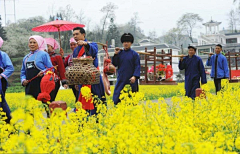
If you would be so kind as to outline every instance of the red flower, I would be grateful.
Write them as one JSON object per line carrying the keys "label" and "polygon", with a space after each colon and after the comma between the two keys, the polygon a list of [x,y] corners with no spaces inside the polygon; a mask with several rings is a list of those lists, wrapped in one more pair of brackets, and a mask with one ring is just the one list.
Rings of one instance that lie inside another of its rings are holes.
{"label": "red flower", "polygon": [[162,73],[166,71],[166,69],[165,65],[161,64],[160,64],[156,66],[157,71],[160,73]]}

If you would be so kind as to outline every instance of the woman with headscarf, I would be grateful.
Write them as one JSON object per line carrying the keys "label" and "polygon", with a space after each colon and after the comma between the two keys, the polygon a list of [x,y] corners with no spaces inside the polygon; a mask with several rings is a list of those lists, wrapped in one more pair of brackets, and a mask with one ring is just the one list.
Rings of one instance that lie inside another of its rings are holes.
{"label": "woman with headscarf", "polygon": [[[64,68],[69,67],[73,65],[72,58],[73,60],[73,53],[69,54],[65,59],[64,65],[66,67]],[[72,51],[72,53],[77,46],[78,46],[77,43],[74,38],[72,38],[68,41],[70,41],[70,47]],[[76,103],[78,99],[78,93],[80,93],[76,90],[75,85],[70,85],[69,87],[71,88],[73,92],[76,99],[75,100]]]}
{"label": "woman with headscarf", "polygon": [[0,91],[1,99],[0,106],[3,110],[3,112],[5,112],[7,117],[5,121],[6,123],[10,123],[11,118],[10,114],[10,110],[8,105],[5,99],[5,94],[8,84],[8,79],[12,73],[13,73],[14,69],[13,65],[9,57],[6,52],[1,51],[1,48],[4,42],[2,38],[0,36],[0,80]]}
{"label": "woman with headscarf", "polygon": [[[65,59],[64,65],[65,67],[72,66],[73,62],[72,61],[73,57],[73,53],[69,54]],[[73,52],[76,47],[78,46],[77,43],[74,38],[72,38],[69,40],[70,44],[70,48],[72,51]]]}
{"label": "woman with headscarf", "polygon": [[48,48],[48,53],[51,59],[53,66],[57,66],[55,70],[55,74],[57,74],[60,79],[60,80],[59,80],[55,82],[55,89],[50,93],[51,98],[50,102],[54,101],[58,92],[58,91],[60,87],[60,82],[61,79],[62,86],[65,88],[67,88],[65,73],[65,69],[63,61],[61,56],[55,53],[55,50],[59,48],[60,47],[58,43],[55,39],[51,38],[45,38],[46,43]]}
{"label": "woman with headscarf", "polygon": [[[52,67],[53,66],[50,59],[49,54],[44,51],[46,48],[46,44],[45,39],[40,36],[36,35],[29,37],[28,47],[29,45],[30,53],[26,55],[23,59],[20,77],[21,77],[21,82],[22,84],[25,88],[25,93],[26,95],[30,95],[37,99],[38,95],[41,91],[40,87],[40,83],[43,76],[43,72],[47,69]],[[36,76],[38,77],[33,80],[31,80]],[[49,117],[49,113],[47,111],[47,113]]]}

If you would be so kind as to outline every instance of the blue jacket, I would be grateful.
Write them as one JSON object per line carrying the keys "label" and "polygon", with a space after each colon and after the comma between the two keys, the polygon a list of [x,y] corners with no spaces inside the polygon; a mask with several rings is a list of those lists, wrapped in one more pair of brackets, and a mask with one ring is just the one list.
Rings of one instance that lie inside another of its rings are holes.
{"label": "blue jacket", "polygon": [[0,50],[0,55],[1,53],[0,58],[0,66],[3,70],[3,71],[0,75],[6,79],[6,82],[12,73],[13,73],[14,69],[13,65],[11,61],[11,60],[7,54],[7,53],[4,52]]}
{"label": "blue jacket", "polygon": [[39,50],[37,50],[33,52],[31,50],[30,53],[26,55],[23,59],[21,71],[20,77],[21,79],[21,84],[25,79],[26,81],[26,62],[33,61],[34,61],[36,66],[40,71],[45,71],[47,68],[51,68],[53,66],[49,55],[47,52]]}
{"label": "blue jacket", "polygon": [[[221,54],[218,54],[217,70],[217,78],[229,78],[229,74],[228,63],[226,57],[220,53]],[[216,54],[212,55],[214,56],[209,57],[206,63],[207,66],[212,66],[211,73],[212,74],[210,74],[213,79],[215,76],[215,62]]]}
{"label": "blue jacket", "polygon": [[198,88],[200,88],[200,84],[199,82],[201,77],[201,83],[203,84],[207,83],[206,75],[204,66],[201,58],[195,55],[193,55],[191,59],[189,56],[183,58],[183,60],[179,62],[179,68],[180,70],[184,70],[185,68],[185,84],[186,96],[191,97],[193,100],[196,96],[196,92],[194,91]]}

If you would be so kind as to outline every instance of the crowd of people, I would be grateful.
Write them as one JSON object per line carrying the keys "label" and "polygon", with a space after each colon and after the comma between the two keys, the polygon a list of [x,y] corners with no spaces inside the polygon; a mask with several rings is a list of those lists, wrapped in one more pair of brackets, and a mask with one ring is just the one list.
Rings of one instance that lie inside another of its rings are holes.
{"label": "crowd of people", "polygon": [[[36,99],[41,92],[40,83],[47,69],[52,68],[52,71],[59,77],[55,79],[55,89],[50,94],[51,97],[50,102],[54,102],[61,84],[64,88],[68,88],[65,72],[66,67],[71,67],[73,64],[73,58],[78,58],[84,56],[90,56],[94,59],[93,64],[95,67],[99,69],[98,62],[98,48],[97,44],[93,42],[91,43],[87,41],[85,29],[79,27],[73,28],[73,37],[69,41],[70,46],[72,53],[65,57],[56,53],[57,48],[61,50],[57,41],[52,38],[46,38],[36,35],[29,37],[28,44],[30,51],[23,59],[20,78],[22,84],[25,88],[25,94],[30,95]],[[119,69],[117,69],[117,82],[115,86],[113,97],[114,104],[117,105],[120,101],[119,97],[121,92],[125,85],[130,84],[133,93],[139,91],[138,80],[140,77],[140,58],[137,52],[131,49],[131,47],[134,42],[134,38],[132,34],[128,33],[124,33],[121,38],[123,48],[116,47],[112,60],[112,64]],[[179,65],[180,70],[185,70],[185,84],[186,96],[195,99],[196,95],[195,90],[200,87],[200,82],[205,85],[207,82],[204,65],[201,58],[195,55],[197,49],[193,46],[188,46],[188,55],[180,58]],[[229,78],[229,73],[227,60],[225,56],[221,54],[222,47],[219,43],[215,49],[215,54],[209,54],[209,57],[206,63],[207,66],[212,66],[211,76],[214,80],[217,93],[221,88],[221,79]],[[7,116],[6,123],[9,123],[11,118],[10,110],[5,99],[5,94],[8,84],[8,77],[13,73],[14,69],[13,65],[8,55],[4,52],[0,50],[0,89],[2,100],[0,107],[2,107]],[[93,106],[90,107],[86,105],[82,107],[92,115],[97,114],[97,107],[95,101],[91,99],[89,100],[84,100],[81,93],[81,88],[87,86],[90,88],[93,95],[98,97],[98,101],[102,103],[106,102],[105,92],[102,78],[100,75],[100,83],[89,86],[90,85],[72,85],[68,87],[72,89],[76,102],[93,103]],[[0,37],[0,49],[2,46],[4,41]],[[82,52],[82,48],[88,49],[84,52]],[[45,102],[42,102],[47,106],[49,105]]]}
{"label": "crowd of people", "polygon": [[[73,52],[66,57],[61,56],[61,54],[57,54],[55,51],[60,48],[58,42],[53,38],[46,38],[36,35],[29,37],[28,44],[30,51],[23,59],[20,77],[22,85],[25,87],[25,94],[31,96],[36,99],[41,92],[40,83],[47,70],[51,69],[58,77],[55,79],[55,89],[50,94],[51,97],[50,102],[54,102],[61,84],[64,88],[68,88],[65,72],[66,67],[71,67],[73,64],[73,58],[78,58],[84,56],[90,56],[94,59],[93,64],[95,67],[99,69],[98,62],[98,47],[96,43],[87,41],[86,37],[86,33],[84,29],[79,27],[73,28],[73,37],[69,41],[70,47]],[[114,57],[113,58],[113,63],[118,69],[117,83],[114,92],[114,102],[116,105],[120,102],[119,97],[121,91],[126,84],[130,84],[134,92],[138,91],[138,79],[140,76],[140,61],[139,54],[130,48],[134,41],[133,35],[129,33],[124,33],[121,38],[123,45],[123,49],[116,48]],[[88,100],[83,99],[81,92],[81,87],[87,86],[91,89],[91,93],[97,97],[98,102],[102,103],[106,103],[106,100],[102,76],[100,76],[100,83],[92,85],[72,85],[68,87],[72,89],[76,101],[88,103],[93,103],[93,107],[90,108],[86,105],[81,106],[91,115],[97,114],[97,110],[96,101],[92,99]],[[7,88],[7,78],[13,73],[14,69],[12,62],[6,53],[0,50],[0,55],[1,75],[0,75],[2,87],[2,97],[5,98],[5,92]],[[7,118],[6,122],[9,123],[11,118],[10,110],[5,99],[2,99],[1,106],[6,114]],[[50,115],[48,108],[46,107],[47,116],[49,117]],[[0,39],[0,49],[4,41]],[[81,50],[83,47],[87,49],[84,53]],[[48,103],[42,102],[47,106],[48,106]]]}

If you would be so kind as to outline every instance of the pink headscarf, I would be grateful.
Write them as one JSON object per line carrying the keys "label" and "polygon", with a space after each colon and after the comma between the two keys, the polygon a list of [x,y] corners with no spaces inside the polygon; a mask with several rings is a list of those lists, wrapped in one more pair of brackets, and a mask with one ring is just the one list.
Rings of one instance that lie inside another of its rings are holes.
{"label": "pink headscarf", "polygon": [[3,43],[4,42],[2,38],[0,36],[0,49],[2,47]]}
{"label": "pink headscarf", "polygon": [[73,43],[77,43],[75,39],[72,37],[70,40],[70,44]]}
{"label": "pink headscarf", "polygon": [[46,49],[46,42],[43,37],[42,37],[38,35],[34,35],[30,37],[29,38],[29,42],[31,38],[32,39],[36,40],[37,43],[39,48],[37,49],[43,51]]}
{"label": "pink headscarf", "polygon": [[53,47],[53,50],[55,50],[59,48],[60,48],[59,44],[55,39],[51,38],[45,38],[47,44]]}

